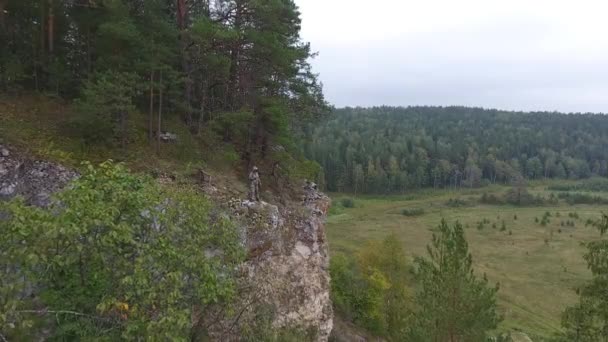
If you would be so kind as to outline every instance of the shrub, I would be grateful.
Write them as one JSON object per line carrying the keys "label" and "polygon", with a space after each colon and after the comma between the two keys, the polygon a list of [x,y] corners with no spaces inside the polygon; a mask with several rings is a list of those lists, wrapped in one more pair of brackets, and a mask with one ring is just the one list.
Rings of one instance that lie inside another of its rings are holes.
{"label": "shrub", "polygon": [[403,327],[406,323],[408,302],[408,289],[406,285],[409,274],[407,259],[401,244],[395,236],[391,235],[382,241],[372,241],[360,250],[356,258],[348,259],[342,255],[338,255],[331,258],[330,267],[332,298],[336,311],[359,325],[380,336],[391,337],[392,340],[403,340],[400,336]]}
{"label": "shrub", "polygon": [[346,208],[354,208],[355,206],[355,202],[352,198],[348,198],[342,198],[340,202],[343,207]]}
{"label": "shrub", "polygon": [[500,205],[505,203],[504,199],[494,194],[491,194],[483,193],[479,200],[481,202],[479,203],[494,205]]}
{"label": "shrub", "polygon": [[595,196],[587,194],[579,193],[563,192],[558,195],[559,198],[565,200],[569,205],[578,204],[601,204],[603,205],[608,204],[608,198],[603,197],[599,196]]}
{"label": "shrub", "polygon": [[455,198],[450,198],[446,203],[447,206],[456,208],[460,207],[464,207],[469,205],[466,201],[459,198],[453,199]]}
{"label": "shrub", "polygon": [[407,216],[420,216],[424,214],[425,212],[425,210],[421,208],[407,208],[402,210],[402,215]]}
{"label": "shrub", "polygon": [[570,212],[568,215],[570,218],[579,219],[579,217],[578,213],[574,212]]}
{"label": "shrub", "polygon": [[[19,295],[19,285],[25,280],[35,291],[37,305],[52,317],[47,321],[52,340],[142,339],[149,340],[161,336],[178,340],[187,340],[193,330],[193,312],[209,304],[231,299],[235,289],[233,273],[243,258],[238,232],[226,218],[210,219],[210,203],[192,190],[171,191],[160,188],[153,180],[132,175],[119,165],[105,163],[96,168],[88,165],[83,175],[57,197],[49,209],[32,208],[18,200],[5,204],[0,202],[0,212],[9,213],[10,221],[0,221],[0,280],[0,293],[11,301],[10,310],[3,313],[4,320],[0,320],[0,331],[4,330],[3,323],[17,326],[31,318],[18,312],[29,307],[29,303]],[[68,314],[54,315],[57,311],[78,313]],[[212,256],[207,255],[208,250],[219,251]]]}
{"label": "shrub", "polygon": [[592,178],[573,184],[559,184],[553,185],[548,187],[549,190],[558,191],[585,191],[604,192],[608,191],[608,179],[604,178]]}
{"label": "shrub", "polygon": [[505,196],[505,201],[509,204],[520,206],[535,205],[539,205],[543,203],[538,203],[538,198],[530,194],[526,189],[520,188],[516,188],[514,187],[507,192]]}

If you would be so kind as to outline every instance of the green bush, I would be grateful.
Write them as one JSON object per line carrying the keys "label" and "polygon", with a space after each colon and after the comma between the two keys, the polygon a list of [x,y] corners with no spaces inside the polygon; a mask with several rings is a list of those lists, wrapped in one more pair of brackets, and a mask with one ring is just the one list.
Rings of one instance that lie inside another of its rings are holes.
{"label": "green bush", "polygon": [[341,205],[345,208],[354,208],[355,206],[355,202],[352,198],[348,198],[342,198],[340,202]]}
{"label": "green bush", "polygon": [[[36,331],[26,330],[36,316],[29,312],[30,302],[20,294],[24,283],[34,290],[36,306],[49,318],[43,320],[51,340],[156,340],[160,336],[169,340],[187,340],[194,329],[192,317],[208,304],[229,300],[235,292],[233,273],[243,258],[238,232],[226,218],[210,219],[210,204],[199,194],[190,189],[168,190],[161,188],[153,180],[129,174],[122,166],[106,162],[98,167],[87,165],[83,175],[58,196],[49,209],[27,207],[21,199],[0,204],[0,211],[8,214],[9,220],[0,222],[0,304],[3,311],[0,320],[0,331],[18,335],[24,340],[37,339]],[[211,256],[207,255],[208,250],[218,251]]]}
{"label": "green bush", "polygon": [[114,127],[111,121],[103,118],[97,115],[86,113],[82,113],[75,116],[64,125],[63,130],[67,136],[80,140],[84,146],[101,145],[108,145],[114,140]]}
{"label": "green bush", "polygon": [[608,204],[608,198],[581,193],[562,192],[558,194],[558,198],[565,200],[568,204],[572,205],[577,204],[601,204],[603,205]]}
{"label": "green bush", "polygon": [[450,207],[456,208],[460,207],[464,207],[469,205],[469,203],[459,198],[450,198],[446,203],[447,206]]}
{"label": "green bush", "polygon": [[421,208],[407,208],[402,210],[402,215],[407,216],[420,216],[424,214],[425,212],[425,210]]}
{"label": "green bush", "polygon": [[371,241],[359,251],[355,258],[349,259],[340,254],[331,258],[330,267],[332,298],[335,309],[343,317],[379,336],[387,337],[391,340],[403,340],[404,327],[408,316],[408,289],[406,284],[410,274],[406,256],[397,237],[392,235],[381,241]]}
{"label": "green bush", "polygon": [[504,199],[494,194],[489,194],[485,193],[479,198],[480,203],[494,205],[501,205],[505,203]]}
{"label": "green bush", "polygon": [[604,178],[592,178],[582,181],[578,182],[574,184],[559,184],[553,185],[548,187],[549,190],[558,191],[585,191],[604,192],[608,192],[608,179]]}

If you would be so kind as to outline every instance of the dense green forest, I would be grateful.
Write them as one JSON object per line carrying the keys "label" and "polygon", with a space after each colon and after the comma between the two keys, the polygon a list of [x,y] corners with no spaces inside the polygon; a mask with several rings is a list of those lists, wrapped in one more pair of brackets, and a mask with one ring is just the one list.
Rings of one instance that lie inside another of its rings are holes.
{"label": "dense green forest", "polygon": [[306,155],[320,163],[324,169],[327,189],[331,191],[345,191],[359,193],[400,193],[412,188],[429,187],[473,187],[491,183],[507,183],[522,176],[528,179],[551,178],[581,179],[593,175],[608,177],[608,116],[596,114],[565,114],[544,112],[528,113],[461,107],[376,107],[336,109],[331,118],[313,128],[310,138],[304,145]]}
{"label": "dense green forest", "polygon": [[313,55],[308,44],[300,39],[300,12],[292,0],[73,0],[69,1],[1,0],[0,8],[0,90],[10,94],[25,91],[34,91],[75,101],[75,115],[69,128],[87,144],[113,144],[126,148],[133,139],[134,113],[149,113],[139,116],[148,129],[148,138],[152,143],[164,128],[163,123],[168,115],[179,116],[193,134],[201,134],[210,125],[223,141],[231,142],[247,160],[264,157],[273,144],[288,144],[301,123],[327,112],[321,87],[308,62]]}

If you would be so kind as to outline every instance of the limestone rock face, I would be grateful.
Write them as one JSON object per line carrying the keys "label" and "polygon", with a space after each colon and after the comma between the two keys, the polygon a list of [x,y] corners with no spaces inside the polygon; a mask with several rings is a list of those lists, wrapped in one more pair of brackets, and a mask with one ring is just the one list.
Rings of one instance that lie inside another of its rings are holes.
{"label": "limestone rock face", "polygon": [[[328,247],[325,235],[324,223],[330,203],[329,198],[311,187],[306,187],[302,202],[289,206],[278,206],[263,202],[237,201],[232,203],[236,216],[243,218],[243,242],[248,252],[248,259],[242,267],[243,275],[241,281],[241,287],[247,289],[236,308],[239,317],[227,318],[215,326],[212,336],[214,340],[240,340],[239,326],[256,325],[253,321],[262,307],[272,311],[271,329],[296,329],[309,332],[311,339],[317,341],[327,341],[333,327],[333,314],[331,301],[329,296],[330,288]],[[225,327],[230,327],[231,331],[227,331]]]}
{"label": "limestone rock face", "polygon": [[6,147],[0,145],[0,200],[8,200],[18,195],[23,196],[28,204],[43,207],[50,205],[50,196],[64,187],[72,180],[79,175],[75,172],[58,164],[49,162],[36,160],[31,160],[20,156]]}

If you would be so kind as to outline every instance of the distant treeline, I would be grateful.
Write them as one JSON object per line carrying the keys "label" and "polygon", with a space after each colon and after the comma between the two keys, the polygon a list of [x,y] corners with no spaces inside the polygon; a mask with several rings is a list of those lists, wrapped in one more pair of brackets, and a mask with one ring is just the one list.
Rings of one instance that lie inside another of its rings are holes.
{"label": "distant treeline", "polygon": [[303,146],[308,157],[320,163],[324,169],[327,190],[370,193],[396,193],[419,187],[473,187],[491,183],[507,183],[520,177],[531,179],[547,178],[580,179],[595,176],[608,177],[608,116],[600,114],[568,114],[541,112],[525,113],[462,107],[375,107],[373,108],[337,108],[330,119],[313,128],[310,136]]}

